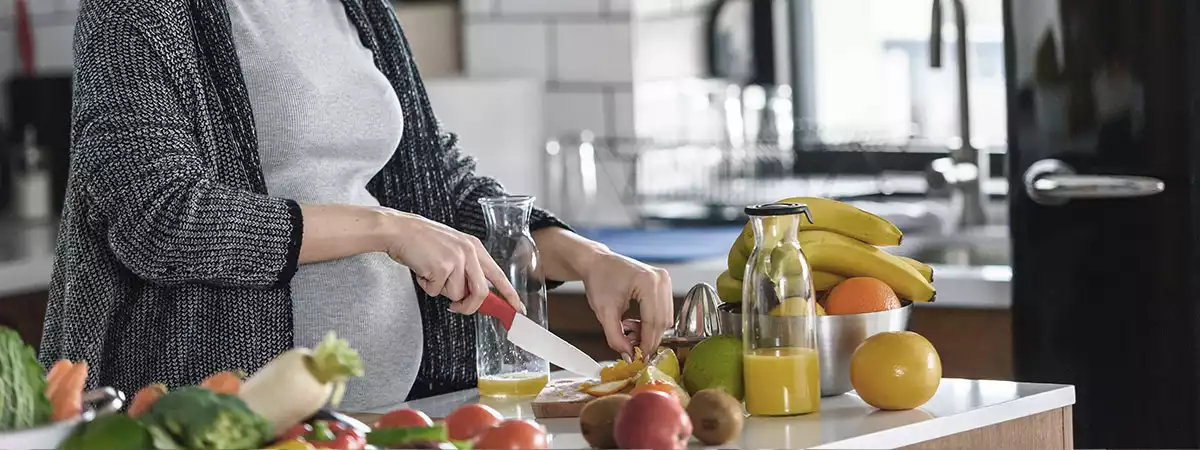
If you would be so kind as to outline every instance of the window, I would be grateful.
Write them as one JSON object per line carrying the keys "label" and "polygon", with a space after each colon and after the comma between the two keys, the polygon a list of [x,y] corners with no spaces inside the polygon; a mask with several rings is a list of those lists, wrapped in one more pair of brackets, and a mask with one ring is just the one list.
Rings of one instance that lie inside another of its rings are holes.
{"label": "window", "polygon": [[[799,0],[798,40],[802,43],[798,78],[801,116],[816,133],[813,138],[824,144],[867,143],[913,151],[941,151],[959,145],[957,63],[954,1],[943,0],[943,68],[930,68],[930,39],[932,0]],[[1007,137],[1002,6],[1001,0],[964,0],[967,12],[972,141],[976,148],[1003,150]]]}

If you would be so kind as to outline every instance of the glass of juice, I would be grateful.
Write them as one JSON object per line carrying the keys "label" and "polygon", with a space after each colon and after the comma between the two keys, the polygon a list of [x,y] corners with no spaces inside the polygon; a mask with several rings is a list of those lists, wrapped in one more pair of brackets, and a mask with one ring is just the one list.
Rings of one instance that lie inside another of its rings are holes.
{"label": "glass of juice", "polygon": [[749,217],[754,233],[755,245],[744,273],[742,311],[745,394],[746,410],[753,416],[781,416],[805,414],[818,411],[820,404],[820,379],[816,340],[816,297],[811,278],[811,270],[801,250],[797,235],[802,217],[812,221],[807,205],[794,203],[774,203],[747,207],[745,211]]}
{"label": "glass of juice", "polygon": [[[529,232],[530,215],[534,199],[531,195],[480,198],[488,233],[484,245],[517,292],[527,311],[527,317],[545,328],[548,324],[546,305],[547,301],[544,280],[541,275],[538,251]],[[479,395],[490,397],[525,397],[538,395],[549,381],[549,363],[509,342],[505,330],[498,319],[481,314],[475,314],[476,326],[476,358]]]}

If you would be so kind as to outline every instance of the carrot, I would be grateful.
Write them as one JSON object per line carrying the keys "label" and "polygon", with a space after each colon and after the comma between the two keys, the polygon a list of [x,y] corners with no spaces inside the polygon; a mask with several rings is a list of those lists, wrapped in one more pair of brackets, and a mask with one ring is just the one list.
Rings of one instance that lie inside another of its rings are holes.
{"label": "carrot", "polygon": [[237,395],[241,386],[241,379],[236,373],[229,371],[222,371],[214,374],[210,376],[201,383],[201,386],[218,393]]}
{"label": "carrot", "polygon": [[61,383],[61,380],[66,373],[70,372],[74,364],[74,363],[68,360],[59,360],[50,369],[46,376],[46,385],[45,394],[49,399]]}
{"label": "carrot", "polygon": [[88,369],[87,361],[80,361],[72,366],[62,378],[50,399],[52,410],[51,419],[55,421],[67,420],[78,416],[82,411],[82,395],[86,381]]}
{"label": "carrot", "polygon": [[167,389],[165,385],[160,383],[154,383],[144,387],[136,393],[132,400],[128,410],[128,416],[136,418],[151,408],[157,400],[167,393]]}

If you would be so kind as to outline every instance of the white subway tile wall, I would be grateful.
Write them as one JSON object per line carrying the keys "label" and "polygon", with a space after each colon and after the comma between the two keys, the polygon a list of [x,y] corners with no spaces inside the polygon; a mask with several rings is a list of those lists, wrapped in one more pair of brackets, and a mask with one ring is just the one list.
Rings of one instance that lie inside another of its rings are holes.
{"label": "white subway tile wall", "polygon": [[607,0],[497,0],[501,14],[516,15],[574,14],[597,15],[602,11],[602,5]]}
{"label": "white subway tile wall", "polygon": [[[715,0],[492,0],[463,0],[467,41],[467,76],[524,75],[546,83],[545,130],[548,138],[589,131],[602,138],[641,139],[674,142],[720,134],[720,121],[707,118],[713,108],[696,106],[709,100],[703,92],[694,88],[705,75],[703,23],[705,12]],[[569,220],[591,225],[623,226],[634,222],[637,213],[621,205],[630,192],[632,168],[627,161],[604,156],[615,148],[598,148],[594,197],[581,197],[582,178],[570,189],[575,199],[588,204],[560,210]],[[544,32],[550,26],[546,46],[530,37]],[[472,53],[494,52],[504,57]]]}
{"label": "white subway tile wall", "polygon": [[479,14],[491,14],[496,11],[498,0],[461,0],[461,4],[464,14],[470,15]]}
{"label": "white subway tile wall", "polygon": [[528,23],[513,23],[481,20],[477,17],[468,17],[465,27],[465,44],[464,55],[466,72],[472,76],[491,77],[521,77],[535,79],[546,79],[551,73],[550,68],[551,60],[550,49],[549,24],[539,21]]}
{"label": "white subway tile wall", "polygon": [[[37,26],[33,34],[35,45],[34,60],[37,65],[39,72],[70,73],[73,69],[73,38],[74,22],[68,24],[45,26]],[[46,0],[34,0],[38,1],[48,1]]]}
{"label": "white subway tile wall", "polygon": [[[71,42],[73,38],[74,23],[77,17],[78,0],[27,0],[27,11],[30,22],[35,51],[34,55],[35,69],[39,72],[47,72],[58,73],[70,70],[73,62]],[[5,78],[19,69],[16,49],[16,37],[15,2],[11,0],[0,0],[0,59],[0,78]]]}
{"label": "white subway tile wall", "polygon": [[603,22],[560,22],[555,25],[555,80],[562,82],[627,83],[633,82],[633,28],[628,21]]}
{"label": "white subway tile wall", "polygon": [[653,100],[643,99],[641,92],[660,92],[662,88],[643,88],[646,82],[684,82],[705,76],[703,22],[706,9],[713,0],[464,0],[466,43],[466,75],[471,76],[523,76],[545,81],[547,87],[546,132],[551,136],[588,130],[599,136],[675,140],[687,137],[686,122],[678,116],[689,100],[684,95],[651,95]]}
{"label": "white subway tile wall", "polygon": [[606,135],[609,128],[609,119],[607,110],[609,95],[599,90],[590,92],[576,91],[560,91],[555,88],[547,91],[545,109],[546,131],[549,136],[557,136],[584,131],[590,131],[597,135]]}
{"label": "white subway tile wall", "polygon": [[705,72],[704,17],[698,14],[688,14],[683,16],[644,21],[635,30],[634,63],[637,80],[662,80],[694,77]]}

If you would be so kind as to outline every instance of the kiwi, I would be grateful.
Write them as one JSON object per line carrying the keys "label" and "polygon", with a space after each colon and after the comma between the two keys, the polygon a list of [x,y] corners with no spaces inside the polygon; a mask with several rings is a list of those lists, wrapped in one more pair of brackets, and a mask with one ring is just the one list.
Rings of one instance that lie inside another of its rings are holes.
{"label": "kiwi", "polygon": [[581,432],[586,441],[594,448],[603,449],[611,449],[618,448],[613,432],[615,419],[617,414],[632,397],[626,394],[614,394],[592,400],[585,405],[581,411],[579,417]]}
{"label": "kiwi", "polygon": [[741,402],[721,389],[704,389],[694,395],[686,411],[694,427],[693,435],[704,444],[710,446],[723,445],[737,438],[740,434],[743,426],[744,416]]}

